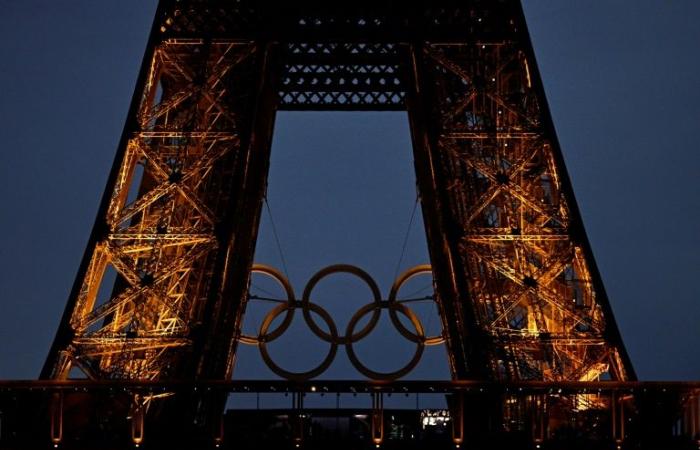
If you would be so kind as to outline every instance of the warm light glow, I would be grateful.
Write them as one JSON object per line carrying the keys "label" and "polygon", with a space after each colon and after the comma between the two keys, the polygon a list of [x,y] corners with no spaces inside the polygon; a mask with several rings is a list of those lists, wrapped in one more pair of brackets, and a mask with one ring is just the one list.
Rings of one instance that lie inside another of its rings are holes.
{"label": "warm light glow", "polygon": [[[593,261],[575,231],[582,229],[552,128],[531,125],[549,121],[534,58],[532,73],[521,43],[504,44],[488,39],[489,44],[471,41],[421,44],[420,57],[427,59],[428,85],[422,86],[422,76],[414,80],[419,91],[426,90],[426,128],[441,131],[428,139],[440,148],[445,163],[423,171],[424,164],[416,164],[418,184],[428,186],[440,177],[439,189],[425,198],[426,218],[434,197],[453,208],[455,221],[444,231],[442,221],[426,220],[429,239],[437,238],[435,248],[456,249],[461,259],[457,272],[444,274],[446,282],[466,278],[443,298],[447,312],[464,294],[459,286],[469,286],[470,324],[456,323],[444,333],[459,341],[462,328],[497,338],[492,350],[478,350],[497,378],[517,380],[525,376],[545,381],[597,381],[603,373],[622,381],[627,378],[617,331],[610,332],[607,300],[591,271]],[[229,77],[258,44],[168,39],[157,45],[138,89],[141,97],[115,166],[95,230],[58,335],[71,338],[57,343],[47,364],[53,377],[66,379],[72,366],[93,372],[88,378],[158,380],[183,364],[196,348],[191,338],[194,315],[220,286],[208,285],[213,272],[230,273],[218,229],[224,210],[240,200],[219,193],[228,183],[228,172],[222,171],[241,148],[242,168],[248,170],[242,137],[251,133],[242,124],[268,119],[245,116],[235,121],[226,110],[239,111],[230,92]],[[574,412],[601,409],[607,405],[599,394],[572,394]],[[331,325],[321,306],[291,296],[281,315],[303,305],[307,320],[311,311]],[[352,353],[353,334],[322,338],[337,346],[346,344],[351,364],[365,374],[370,373]],[[252,202],[263,199],[266,162],[251,164],[251,180],[261,180],[260,188],[250,188]],[[421,323],[405,315],[408,307],[389,298],[358,315],[396,306],[390,313],[403,313],[418,331]],[[264,347],[272,335],[279,336],[290,322],[284,322],[273,332],[239,338],[239,342]],[[422,427],[447,427],[452,420],[448,412],[421,415]],[[443,334],[430,337],[400,327],[401,333],[422,346],[443,342]],[[132,422],[133,445],[138,449],[143,438],[144,405],[139,405],[139,417]],[[223,372],[231,368],[236,355],[213,352],[198,357],[220,358]],[[393,45],[376,50],[365,45],[351,48],[380,58],[393,52]],[[348,63],[331,55],[326,72]],[[203,67],[208,71],[200,86],[189,87]],[[491,80],[488,89],[472,89],[476,79]],[[448,349],[451,367],[457,368],[461,360]],[[231,323],[231,330],[239,329],[243,309]],[[395,379],[411,370],[410,366],[386,378]],[[294,376],[305,380],[317,375],[312,371]],[[309,58],[321,47],[309,43]],[[196,123],[184,125],[179,117],[191,117]],[[241,224],[254,232],[255,220]],[[314,100],[306,105],[321,106],[326,100]],[[510,22],[513,28],[523,28],[516,18]],[[175,24],[169,16],[162,31]],[[338,44],[319,43],[327,51]],[[379,107],[388,101],[373,96]],[[304,385],[314,394],[319,387]],[[429,151],[416,148],[416,156]],[[476,61],[464,61],[469,53]],[[329,391],[322,385],[320,397]],[[443,315],[444,324],[454,319]],[[369,334],[367,327],[356,336]],[[517,398],[506,400],[517,406]]]}
{"label": "warm light glow", "polygon": [[531,88],[532,86],[531,77],[528,62],[526,58],[522,61],[524,61],[525,74],[526,74],[528,88]]}

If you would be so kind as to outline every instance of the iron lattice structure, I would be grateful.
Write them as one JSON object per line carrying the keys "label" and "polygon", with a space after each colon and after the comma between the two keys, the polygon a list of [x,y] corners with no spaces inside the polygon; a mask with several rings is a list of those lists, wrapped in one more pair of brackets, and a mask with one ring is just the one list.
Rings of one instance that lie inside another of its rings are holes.
{"label": "iron lattice structure", "polygon": [[341,6],[308,0],[293,2],[233,0],[163,0],[158,8],[128,118],[93,232],[41,378],[64,379],[75,366],[94,379],[170,380],[175,379],[223,379],[231,376],[245,306],[268,165],[275,110],[408,110],[415,163],[438,303],[453,379],[587,381],[599,379],[630,380],[636,377],[624,348],[582,225],[551,119],[520,4],[515,0],[488,0],[412,2],[411,6],[385,0],[357,1]]}

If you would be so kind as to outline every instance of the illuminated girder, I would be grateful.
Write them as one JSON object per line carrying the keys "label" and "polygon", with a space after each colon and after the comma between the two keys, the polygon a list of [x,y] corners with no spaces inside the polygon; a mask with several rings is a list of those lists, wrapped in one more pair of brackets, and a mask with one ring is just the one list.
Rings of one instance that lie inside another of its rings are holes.
{"label": "illuminated girder", "polygon": [[431,99],[429,120],[434,132],[432,144],[437,148],[434,161],[443,192],[445,221],[456,230],[450,233],[452,247],[459,259],[456,276],[466,278],[468,295],[459,298],[472,312],[472,327],[487,345],[486,357],[492,377],[499,379],[575,380],[588,381],[605,377],[627,379],[631,376],[617,332],[599,279],[595,280],[591,270],[592,255],[588,252],[579,215],[570,208],[574,201],[558,150],[553,129],[549,128],[545,99],[535,83],[534,61],[522,39],[477,40],[462,44],[428,44],[421,46],[418,56],[426,89],[425,97]]}
{"label": "illuminated girder", "polygon": [[391,1],[356,1],[340,7],[322,1],[277,2],[270,0],[163,0],[159,6],[124,134],[89,245],[57,336],[41,376],[63,379],[75,365],[92,378],[168,379],[229,377],[232,371],[245,306],[261,204],[265,189],[275,110],[408,110],[417,176],[443,330],[454,379],[567,380],[634,379],[581,222],[551,120],[519,2],[515,0],[427,1],[397,9]]}
{"label": "illuminated girder", "polygon": [[[94,234],[95,240],[86,254],[87,264],[69,308],[68,326],[71,332],[53,355],[45,370],[46,377],[65,378],[72,366],[77,366],[92,378],[157,379],[182,375],[187,359],[192,358],[193,336],[206,318],[207,304],[212,295],[211,278],[217,267],[217,256],[227,239],[221,224],[229,217],[235,174],[244,166],[241,136],[250,135],[248,109],[255,94],[260,48],[254,44],[220,40],[214,41],[165,39],[153,47],[133,113],[132,129],[127,128],[124,149],[117,157],[116,172]],[[108,272],[117,275],[107,280]]]}

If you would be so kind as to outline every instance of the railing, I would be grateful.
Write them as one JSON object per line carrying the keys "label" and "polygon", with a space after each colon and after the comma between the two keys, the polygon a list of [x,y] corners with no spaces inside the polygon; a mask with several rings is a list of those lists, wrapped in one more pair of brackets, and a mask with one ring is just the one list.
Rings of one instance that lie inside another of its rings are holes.
{"label": "railing", "polygon": [[[357,448],[450,448],[617,449],[700,449],[700,382],[535,382],[501,383],[466,381],[313,381],[297,383],[285,381],[238,381],[200,382],[44,381],[0,381],[0,449],[61,448],[69,449],[184,448],[327,448],[331,444],[334,450]],[[241,394],[258,394],[278,397],[275,408],[246,410],[238,408],[234,399]],[[423,409],[409,401],[396,408],[384,409],[385,401],[431,395],[445,400],[440,409]],[[340,408],[339,398],[349,396],[367,401],[364,407]],[[337,398],[334,407],[308,407],[321,397]],[[230,393],[234,401],[226,411],[224,403]]]}

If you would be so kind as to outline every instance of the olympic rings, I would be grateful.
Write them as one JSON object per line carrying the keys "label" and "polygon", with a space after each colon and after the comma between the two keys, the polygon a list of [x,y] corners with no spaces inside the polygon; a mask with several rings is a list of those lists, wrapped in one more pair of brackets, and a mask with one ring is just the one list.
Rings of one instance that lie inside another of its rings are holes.
{"label": "olympic rings", "polygon": [[[413,277],[432,273],[430,265],[421,265],[410,269],[399,276],[392,285],[388,300],[382,300],[378,285],[368,273],[353,265],[341,264],[329,266],[315,273],[305,287],[301,300],[297,300],[290,282],[277,270],[268,266],[255,264],[250,272],[264,274],[274,279],[285,291],[286,299],[267,313],[261,324],[257,337],[241,334],[238,339],[240,343],[258,346],[263,360],[274,373],[284,378],[296,381],[307,380],[318,376],[327,370],[334,360],[339,345],[344,345],[349,359],[356,370],[371,379],[380,380],[392,380],[405,376],[418,364],[422,356],[425,346],[443,343],[445,338],[441,335],[425,337],[423,326],[418,316],[397,297],[402,285]],[[280,337],[289,327],[293,319],[295,308],[301,308],[305,323],[317,337],[330,344],[330,348],[326,356],[318,366],[305,372],[293,372],[285,370],[273,361],[267,349],[267,344]],[[416,344],[416,349],[412,358],[404,367],[392,372],[379,372],[370,369],[361,362],[354,350],[353,345],[371,333],[379,321],[382,308],[389,311],[391,322],[403,337]],[[311,299],[312,291],[323,278],[338,273],[346,273],[354,276],[365,282],[371,291],[372,301],[359,309],[349,321],[344,336],[340,336],[336,326],[329,313]],[[371,317],[366,325],[355,333],[355,328],[363,317],[371,312]],[[328,332],[321,328],[313,318],[312,313],[316,314],[327,324]],[[399,313],[404,315],[410,321],[414,331],[409,330],[398,317]],[[269,327],[282,314],[286,314],[280,324],[270,332]]]}

